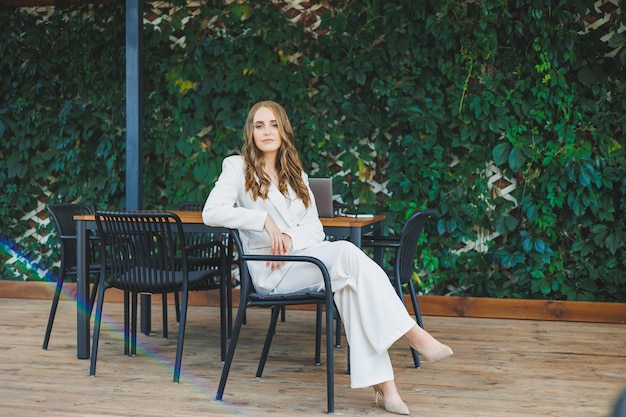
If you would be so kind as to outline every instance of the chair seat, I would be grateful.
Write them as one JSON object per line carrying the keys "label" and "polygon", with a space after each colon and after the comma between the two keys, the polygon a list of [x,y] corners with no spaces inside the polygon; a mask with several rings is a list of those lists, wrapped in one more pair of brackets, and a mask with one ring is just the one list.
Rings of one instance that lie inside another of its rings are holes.
{"label": "chair seat", "polygon": [[[155,288],[149,280],[144,283],[138,285],[136,277],[140,276],[147,277],[156,277],[169,272],[154,268],[135,266],[124,274],[120,276],[114,281],[123,288],[127,284],[132,284],[132,291],[140,292],[144,292],[156,294],[167,292],[171,292],[172,288],[165,287],[161,284]],[[188,271],[188,282],[190,287],[194,284],[198,284],[216,274],[214,270],[201,270],[199,271]],[[172,287],[182,287],[184,274],[182,271],[175,271]]]}
{"label": "chair seat", "polygon": [[325,291],[301,291],[297,292],[282,294],[264,294],[256,292],[250,293],[249,298],[252,301],[274,302],[287,301],[291,302],[300,300],[305,301],[311,302],[311,298],[319,299],[323,303],[325,300]]}

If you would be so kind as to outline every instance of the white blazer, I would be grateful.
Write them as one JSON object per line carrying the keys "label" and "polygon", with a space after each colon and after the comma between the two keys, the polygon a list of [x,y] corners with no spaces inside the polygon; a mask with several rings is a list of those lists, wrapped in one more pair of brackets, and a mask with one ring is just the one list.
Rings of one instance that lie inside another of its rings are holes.
{"label": "white blazer", "polygon": [[[287,198],[272,184],[269,190],[267,199],[253,199],[251,193],[245,191],[244,161],[241,155],[227,157],[222,163],[222,172],[207,199],[202,212],[203,221],[206,225],[239,229],[245,252],[249,254],[271,254],[271,242],[264,228],[266,218],[269,213],[281,231],[291,237],[293,245],[292,254],[299,253],[323,241],[325,236],[317,211],[313,194],[309,188],[311,202],[308,208],[297,198],[294,190],[289,186]],[[282,267],[273,271],[262,262],[248,262],[248,267],[256,288],[261,292],[270,293],[283,278],[284,271]],[[308,188],[308,176],[303,173],[303,179]]]}

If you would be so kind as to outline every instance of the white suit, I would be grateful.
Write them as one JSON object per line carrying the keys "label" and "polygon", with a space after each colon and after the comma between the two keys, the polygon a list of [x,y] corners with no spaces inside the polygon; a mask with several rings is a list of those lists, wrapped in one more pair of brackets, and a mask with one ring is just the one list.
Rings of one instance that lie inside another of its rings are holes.
{"label": "white suit", "polygon": [[[371,386],[394,378],[390,359],[387,350],[394,342],[408,331],[415,323],[391,285],[385,272],[370,258],[352,243],[345,241],[328,242],[324,240],[323,226],[319,220],[312,193],[309,189],[312,200],[308,210],[290,187],[286,197],[272,184],[267,199],[253,200],[251,194],[245,191],[244,176],[244,162],[242,156],[231,156],[224,160],[221,175],[207,199],[202,213],[204,223],[210,226],[222,226],[239,230],[246,254],[270,254],[272,245],[264,228],[266,217],[269,213],[281,231],[291,236],[293,247],[291,254],[312,256],[321,260],[326,266],[330,274],[336,306],[344,324],[350,349],[351,387],[355,388]],[[323,280],[318,268],[314,265],[302,263],[289,263],[273,271],[263,262],[249,262],[248,265],[256,290],[267,293],[285,293],[308,289],[324,289]],[[302,176],[308,187],[308,176]]]}

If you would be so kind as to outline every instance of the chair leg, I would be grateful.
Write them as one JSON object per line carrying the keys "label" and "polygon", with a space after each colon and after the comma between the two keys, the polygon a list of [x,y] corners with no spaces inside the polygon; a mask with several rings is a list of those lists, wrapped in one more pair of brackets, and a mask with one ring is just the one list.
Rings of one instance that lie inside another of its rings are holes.
{"label": "chair leg", "polygon": [[[394,287],[403,304],[406,306],[404,295],[403,295],[401,283],[399,277],[395,277],[393,281]],[[412,357],[413,357],[414,364],[416,368],[420,368],[420,362],[418,352],[412,348],[410,348]],[[415,309],[416,304],[415,291],[413,285],[409,281],[408,286],[410,291],[413,305]],[[416,316],[420,318],[417,321],[421,328],[422,327],[421,323],[421,316],[417,311]]]}
{"label": "chair leg", "polygon": [[175,307],[176,319],[179,324],[180,321],[180,299],[179,292],[175,292],[174,295]]}
{"label": "chair leg", "polygon": [[48,322],[43,342],[42,349],[47,350],[55,317],[62,288],[64,281],[64,277],[62,273],[57,279],[55,290],[49,315]]}
{"label": "chair leg", "polygon": [[95,376],[96,370],[96,366],[101,323],[103,304],[104,292],[105,290],[103,285],[101,285],[98,291],[97,303],[96,308],[96,312],[94,320],[94,329],[93,334],[91,356],[89,376]]}
{"label": "chair leg", "polygon": [[216,396],[216,400],[222,400],[225,387],[234,355],[240,331],[245,318],[245,306],[240,306],[236,318],[227,353],[224,363]]}
{"label": "chair leg", "polygon": [[90,305],[89,307],[90,315],[95,305],[95,301],[98,289],[99,283],[99,281],[97,277],[94,281],[92,288],[90,299]]}
{"label": "chair leg", "polygon": [[420,327],[424,328],[424,327],[421,314],[417,300],[415,290],[412,284],[409,284],[409,288],[412,302],[416,319],[417,322]]}
{"label": "chair leg", "polygon": [[[333,313],[335,316],[335,321],[336,325],[335,330],[336,334],[335,338],[336,340],[335,345],[336,349],[341,347],[341,337],[342,329],[341,318],[337,310],[336,305],[333,305],[334,310]],[[346,370],[346,374],[350,375],[350,347],[351,346],[347,345],[347,351]]]}
{"label": "chair leg", "polygon": [[333,335],[333,318],[334,310],[332,304],[326,306],[326,333],[327,377],[327,410],[329,414],[334,414],[334,358]]}
{"label": "chair leg", "polygon": [[[163,329],[162,331],[164,339],[168,339],[168,311],[167,298],[167,294],[162,294],[162,323]],[[180,322],[180,312],[178,302],[178,292],[175,292],[176,316],[177,322]]]}
{"label": "chair leg", "polygon": [[322,304],[316,304],[316,330],[315,353],[315,364],[319,366],[321,363],[321,342],[322,320]]}
{"label": "chair leg", "polygon": [[180,308],[180,320],[179,325],[177,346],[174,370],[173,383],[179,383],[180,376],[182,363],[182,358],[184,342],[184,337],[186,324],[186,320],[188,308],[188,290],[185,285],[185,287],[182,292],[182,298]]}
{"label": "chair leg", "polygon": [[129,292],[124,290],[124,323],[123,327],[124,335],[124,353],[126,356],[130,356],[130,309]]}
{"label": "chair leg", "polygon": [[350,347],[348,344],[347,351],[347,359],[346,372],[349,376],[351,372],[350,365]]}
{"label": "chair leg", "polygon": [[130,331],[131,337],[131,353],[130,351],[131,356],[136,356],[137,334],[138,323],[137,322],[137,316],[138,296],[136,292],[132,292],[131,295],[132,300],[131,305],[131,333]]}
{"label": "chair leg", "polygon": [[411,348],[410,348],[414,363],[415,368],[420,368],[421,366],[421,365],[418,352],[415,349]]}
{"label": "chair leg", "polygon": [[[421,315],[417,301],[415,290],[411,282],[409,282],[408,285],[410,293],[412,303],[415,314],[416,320],[419,326],[423,328],[423,324]],[[417,351],[411,348],[412,355],[414,360],[415,367],[417,368],[421,367],[419,356]]]}
{"label": "chair leg", "polygon": [[231,309],[232,305],[232,286],[228,260],[226,256],[222,256],[220,266],[221,271],[220,276],[220,283],[219,287],[220,299],[220,349],[221,361],[224,361],[226,356],[226,349],[227,341],[232,331],[232,313]]}
{"label": "chair leg", "polygon": [[276,330],[276,326],[278,318],[279,313],[281,313],[282,309],[281,307],[272,307],[271,311],[271,315],[270,322],[267,333],[261,356],[257,370],[256,375],[257,378],[261,378],[268,355],[272,340]]}
{"label": "chair leg", "polygon": [[226,282],[222,276],[222,281],[220,284],[219,293],[220,291],[220,349],[221,361],[225,361],[226,351],[226,343],[229,331],[227,328],[227,293]]}
{"label": "chair leg", "polygon": [[233,304],[232,293],[232,285],[231,278],[229,274],[227,274],[227,284],[226,288],[227,294],[227,312],[228,334],[228,340],[231,337],[233,329],[233,321],[232,308]]}

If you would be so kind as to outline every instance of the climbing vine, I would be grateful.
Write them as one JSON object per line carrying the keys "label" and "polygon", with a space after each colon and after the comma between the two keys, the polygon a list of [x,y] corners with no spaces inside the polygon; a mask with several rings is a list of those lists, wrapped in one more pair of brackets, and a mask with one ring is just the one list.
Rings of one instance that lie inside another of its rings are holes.
{"label": "climbing vine", "polygon": [[[144,34],[144,200],[146,208],[173,208],[183,201],[203,201],[220,171],[222,159],[241,148],[241,130],[248,107],[260,98],[280,101],[291,115],[303,164],[311,175],[334,176],[335,193],[345,202],[388,215],[390,229],[397,230],[410,212],[428,207],[438,211],[424,231],[421,260],[416,264],[416,279],[424,293],[521,298],[626,301],[625,213],[626,52],[618,32],[609,45],[595,31],[585,31],[583,16],[597,17],[593,1],[388,1],[373,0],[361,2],[328,1],[296,13],[287,3],[209,1],[194,9],[175,1],[169,6],[146,4]],[[36,209],[38,202],[80,201],[97,208],[124,208],[124,94],[124,6],[113,3],[49,9],[44,16],[34,9],[0,8],[0,133],[1,235],[33,259],[40,255],[43,266],[52,266],[57,241],[22,238],[34,225],[23,222],[24,213]],[[15,279],[10,263],[0,267],[4,279]],[[486,173],[495,170],[502,176],[496,184]],[[624,13],[615,15],[615,29],[624,21]],[[52,227],[34,226],[43,234],[52,232]],[[500,190],[512,183],[513,189],[505,195]]]}

